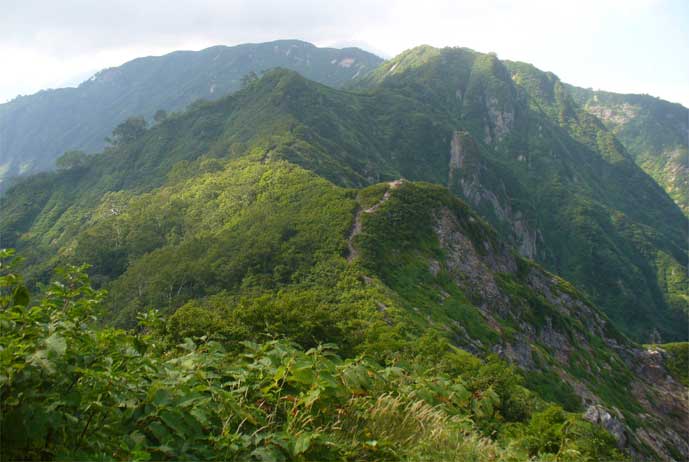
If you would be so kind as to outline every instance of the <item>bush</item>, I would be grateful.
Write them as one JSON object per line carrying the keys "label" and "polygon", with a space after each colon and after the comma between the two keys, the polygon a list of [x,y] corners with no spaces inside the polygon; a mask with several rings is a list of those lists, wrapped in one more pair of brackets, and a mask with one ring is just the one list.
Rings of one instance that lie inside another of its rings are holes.
{"label": "bush", "polygon": [[[528,412],[515,371],[493,358],[485,366],[455,351],[437,355],[443,341],[429,333],[418,344],[433,355],[403,360],[413,367],[382,366],[362,356],[342,358],[334,353],[332,344],[305,349],[287,340],[271,340],[260,343],[228,341],[221,335],[210,341],[203,331],[220,322],[219,332],[233,332],[231,319],[190,302],[166,322],[153,309],[140,316],[136,331],[99,327],[97,316],[104,293],[91,288],[84,267],[69,267],[32,303],[20,276],[13,271],[14,253],[3,250],[0,254],[0,343],[1,453],[9,460],[222,460],[226,461],[445,460],[525,460],[528,454],[554,453],[566,447],[583,456],[571,460],[592,460],[591,455],[619,461],[609,435],[554,406],[533,415],[528,423],[524,449],[517,444],[502,445],[478,429],[502,428],[504,416],[521,421]],[[422,367],[435,361],[464,370],[461,376],[447,374]],[[277,311],[268,310],[261,322],[277,322]],[[304,321],[296,316],[293,327],[288,315],[286,332]]]}

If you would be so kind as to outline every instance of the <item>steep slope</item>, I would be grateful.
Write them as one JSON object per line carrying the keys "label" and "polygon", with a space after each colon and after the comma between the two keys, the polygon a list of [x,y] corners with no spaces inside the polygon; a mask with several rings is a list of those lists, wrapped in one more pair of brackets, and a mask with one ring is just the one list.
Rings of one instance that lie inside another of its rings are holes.
{"label": "steep slope", "polygon": [[[647,446],[666,457],[687,457],[689,449],[685,441],[689,412],[686,389],[670,376],[658,351],[639,348],[617,332],[610,322],[580,293],[567,282],[517,255],[474,213],[440,187],[425,184],[393,183],[385,188],[375,187],[359,194],[368,203],[378,200],[375,210],[364,215],[361,232],[354,242],[361,250],[361,263],[399,295],[403,305],[421,319],[446,332],[455,344],[478,354],[494,350],[527,371],[527,383],[566,405],[577,406],[576,395],[588,408],[587,415],[593,419],[602,418],[600,404],[615,407],[609,427],[619,440],[639,449]],[[624,430],[612,424],[618,417],[629,426]],[[658,433],[652,429],[659,424],[664,429]]]}
{"label": "steep slope", "polygon": [[[194,174],[188,163],[202,158],[215,159],[249,157],[265,161],[283,159],[299,164],[340,185],[359,186],[416,172],[429,181],[442,181],[443,173],[435,174],[446,163],[445,159],[434,159],[431,151],[428,156],[429,168],[417,163],[413,153],[423,151],[433,137],[420,138],[424,128],[433,128],[433,124],[423,113],[415,120],[425,124],[409,134],[401,125],[421,108],[414,100],[393,94],[385,94],[375,98],[332,89],[306,80],[293,72],[278,70],[270,72],[244,90],[219,101],[199,104],[182,114],[176,114],[128,142],[107,148],[102,154],[90,157],[85,163],[60,172],[45,173],[28,178],[9,191],[4,198],[4,212],[1,217],[3,245],[19,247],[40,254],[54,252],[55,240],[73,234],[72,227],[80,224],[88,210],[96,206],[103,195],[112,191],[145,192],[160,186],[170,178],[184,178]],[[444,151],[444,140],[438,140],[433,147]],[[387,105],[397,108],[384,118]],[[451,126],[446,125],[435,132],[440,134]]]}
{"label": "steep slope", "polygon": [[308,43],[294,40],[285,40],[259,44],[246,44],[232,47],[218,46],[196,52],[182,51],[158,57],[139,58],[117,67],[103,70],[77,87],[42,91],[34,95],[19,97],[8,103],[0,105],[0,186],[13,176],[51,169],[57,157],[69,150],[100,151],[104,146],[104,140],[118,123],[132,116],[142,116],[150,119],[157,110],[176,111],[201,98],[213,100],[240,89],[242,78],[251,72],[259,72],[276,67],[292,69],[311,79],[333,86],[340,86],[376,67],[383,60],[357,48],[338,49],[318,48]]}
{"label": "steep slope", "polygon": [[[310,348],[322,342],[335,342],[346,357],[364,353],[398,362],[423,345],[459,371],[462,366],[443,356],[434,337],[445,338],[453,344],[482,357],[495,353],[519,366],[526,378],[525,385],[543,399],[556,402],[611,431],[620,447],[639,456],[689,454],[681,435],[688,416],[682,386],[668,376],[661,358],[651,355],[621,335],[607,318],[570,284],[518,256],[481,218],[442,186],[401,181],[378,184],[359,191],[341,188],[285,160],[266,158],[260,149],[237,160],[201,159],[180,164],[181,174],[170,174],[159,187],[143,192],[124,190],[103,194],[86,210],[74,207],[63,213],[62,224],[71,216],[69,229],[50,238],[60,261],[91,262],[91,277],[110,292],[105,301],[107,319],[131,327],[137,317],[153,306],[169,316],[168,331],[178,344],[186,337],[219,336],[237,343],[264,335],[282,335]],[[515,426],[529,417],[522,397],[500,403],[500,418]],[[509,440],[511,433],[487,429],[487,433]]]}
{"label": "steep slope", "polygon": [[493,55],[484,55],[465,49],[439,49],[419,47],[388,61],[363,80],[362,85],[375,91],[393,91],[404,94],[445,114],[453,128],[452,136],[446,133],[447,184],[455,192],[469,201],[505,235],[510,235],[522,253],[543,263],[551,270],[576,282],[628,333],[648,341],[655,325],[663,338],[686,338],[687,282],[682,268],[686,265],[687,220],[654,181],[639,169],[612,133],[596,118],[577,106],[557,77],[522,63],[503,63]]}
{"label": "steep slope", "polygon": [[[271,338],[288,334],[289,323],[263,325],[269,307],[257,305],[250,342],[238,342],[243,337],[234,314],[245,307],[188,307],[166,321],[151,310],[143,315],[137,330],[125,331],[96,325],[102,292],[91,289],[81,267],[67,268],[36,300],[28,300],[21,276],[13,270],[13,252],[2,250],[0,323],[13,326],[0,332],[3,347],[0,392],[1,450],[4,457],[13,460],[186,460],[292,460],[320,462],[349,460],[410,461],[428,460],[490,462],[497,460],[525,460],[545,462],[566,453],[568,461],[628,461],[616,447],[614,436],[579,413],[566,411],[523,387],[519,371],[493,356],[484,362],[452,346],[431,328],[419,337],[401,338],[401,325],[386,321],[376,334],[385,340],[361,348],[362,355],[344,358],[336,353],[337,346],[330,343],[306,349],[303,344],[283,339],[265,341],[264,329]],[[358,309],[340,312],[339,324],[348,319],[362,327],[375,323],[375,316],[358,317]],[[299,298],[300,325],[307,328],[324,310],[309,313],[310,304]],[[319,333],[319,339],[343,341],[330,330]]]}
{"label": "steep slope", "polygon": [[[524,254],[579,285],[626,333],[646,342],[652,334],[662,340],[686,339],[687,277],[682,268],[686,266],[687,220],[662,190],[634,164],[613,136],[592,116],[578,109],[562,90],[558,80],[529,67],[518,72],[514,83],[508,70],[493,57],[462,50],[418,49],[411,54],[431,52],[432,59],[420,66],[392,72],[387,68],[410,58],[408,53],[386,65],[374,76],[389,74],[375,89],[360,93],[333,90],[286,71],[272,71],[240,93],[175,116],[124,145],[112,147],[86,164],[58,175],[42,175],[21,184],[7,195],[1,230],[5,245],[23,247],[30,262],[42,262],[33,269],[47,275],[46,255],[54,255],[61,238],[71,236],[106,192],[127,190],[139,193],[162,185],[167,176],[188,176],[188,165],[178,163],[206,156],[214,158],[251,156],[261,159],[283,159],[300,165],[342,186],[360,186],[401,177],[448,185],[451,190],[466,199]],[[512,99],[486,107],[483,102],[502,95]],[[495,108],[500,104],[513,104],[514,112],[504,113]],[[549,100],[537,92],[539,85],[553,97]],[[427,76],[414,76],[415,69]]]}
{"label": "steep slope", "polygon": [[585,109],[599,118],[619,139],[641,168],[656,180],[682,209],[685,215],[689,215],[689,110],[680,104],[672,103],[647,95],[619,94],[567,86],[574,99]]}
{"label": "steep slope", "polygon": [[[347,356],[374,351],[392,361],[418,347],[409,340],[440,333],[455,345],[482,356],[497,353],[522,367],[528,387],[541,396],[609,427],[622,447],[667,458],[689,453],[681,434],[687,420],[685,389],[667,373],[662,356],[630,342],[595,306],[619,295],[605,283],[646,294],[654,291],[640,284],[632,272],[656,268],[648,256],[666,249],[668,264],[680,265],[673,249],[684,236],[672,226],[676,207],[631,161],[593,118],[574,119],[569,100],[523,104],[528,82],[512,87],[512,76],[493,57],[461,51],[445,53],[423,48],[451,67],[467,65],[466,75],[435,67],[431,61],[417,67],[435,87],[401,69],[400,75],[407,83],[387,77],[371,91],[356,93],[331,89],[286,70],[272,71],[234,95],[197,105],[64,171],[34,175],[5,194],[0,225],[3,246],[19,247],[34,290],[58,264],[89,262],[92,280],[111,291],[105,302],[107,320],[129,327],[151,306],[169,315],[173,337],[220,334],[236,342],[278,333],[309,347],[334,340]],[[563,273],[573,266],[564,257],[579,258],[584,268],[607,265],[593,280],[581,277],[592,301],[561,279],[516,254],[498,232],[520,245],[516,213],[543,235],[534,255],[560,255]],[[632,294],[622,294],[625,306],[621,316],[612,303],[601,307],[646,328],[650,309]],[[515,116],[483,107],[475,96],[514,97]],[[499,226],[497,233],[451,193],[464,195]],[[470,83],[459,89],[466,99],[458,109],[456,92],[446,93],[446,76]],[[672,334],[668,310],[656,314],[649,324]],[[655,209],[635,210],[620,198],[627,194],[635,201],[659,201]],[[528,155],[535,171],[521,172],[508,156]],[[643,280],[663,295],[661,281],[684,276],[671,273]],[[560,95],[557,81],[545,76],[542,88]],[[637,179],[635,193],[618,180],[621,176]],[[526,69],[515,75],[515,80],[544,76]],[[595,211],[606,227],[592,226],[587,215]],[[517,137],[511,123],[533,127]],[[511,217],[498,213],[505,199],[512,208]],[[558,211],[574,207],[580,222]],[[583,246],[606,253],[582,252],[564,244]],[[433,185],[398,180],[401,176],[437,183]],[[359,191],[344,188],[381,182]],[[604,146],[586,144],[594,134]],[[618,223],[610,220],[611,211],[621,215]]]}

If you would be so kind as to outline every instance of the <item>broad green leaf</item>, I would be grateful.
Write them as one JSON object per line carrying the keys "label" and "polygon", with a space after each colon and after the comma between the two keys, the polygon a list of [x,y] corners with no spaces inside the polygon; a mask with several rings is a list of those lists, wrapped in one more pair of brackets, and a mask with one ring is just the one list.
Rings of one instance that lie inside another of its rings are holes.
{"label": "broad green leaf", "polygon": [[57,354],[59,357],[65,354],[67,346],[65,339],[56,332],[48,337],[45,341],[48,351]]}
{"label": "broad green leaf", "polygon": [[298,455],[303,453],[307,451],[311,445],[311,441],[318,436],[315,434],[308,433],[298,436],[294,444],[293,455]]}
{"label": "broad green leaf", "polygon": [[20,306],[27,306],[29,302],[30,296],[28,289],[22,285],[15,289],[12,297],[12,301],[13,305]]}

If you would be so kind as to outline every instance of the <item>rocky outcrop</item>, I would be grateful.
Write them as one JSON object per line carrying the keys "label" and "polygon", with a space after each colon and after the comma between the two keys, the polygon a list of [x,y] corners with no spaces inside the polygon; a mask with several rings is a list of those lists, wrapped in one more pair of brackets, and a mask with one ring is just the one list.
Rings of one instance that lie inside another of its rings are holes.
{"label": "rocky outcrop", "polygon": [[449,173],[448,182],[449,186],[453,184],[458,174],[459,169],[462,167],[463,160],[464,158],[462,150],[463,148],[463,144],[460,137],[461,133],[457,131],[453,133],[451,142],[449,167],[448,171]]}
{"label": "rocky outcrop", "polygon": [[617,106],[598,104],[598,98],[594,96],[593,101],[585,107],[587,111],[593,114],[607,124],[619,125],[627,123],[634,119],[639,113],[639,107],[626,103],[621,104]]}
{"label": "rocky outcrop", "polygon": [[[497,188],[487,186],[483,180],[486,167],[480,156],[478,147],[471,134],[465,131],[455,131],[451,139],[448,172],[448,187],[452,190],[460,193],[474,206],[480,210],[489,207],[492,213],[512,230],[514,242],[521,255],[531,259],[536,259],[543,240],[540,232],[532,227],[522,212],[513,208],[503,185]],[[503,116],[496,116],[502,130],[509,130],[512,122],[503,122]]]}
{"label": "rocky outcrop", "polygon": [[583,417],[586,420],[590,422],[601,426],[607,430],[615,438],[617,445],[620,449],[627,447],[628,439],[624,424],[620,421],[618,417],[613,416],[607,409],[599,405],[593,405],[588,407]]}
{"label": "rocky outcrop", "polygon": [[440,243],[441,247],[447,251],[446,255],[445,268],[450,274],[454,275],[459,286],[466,290],[474,302],[485,311],[489,309],[504,313],[509,301],[500,290],[494,276],[495,271],[515,271],[517,262],[511,256],[501,255],[494,251],[490,243],[486,242],[484,246],[489,256],[480,255],[472,241],[463,233],[455,216],[447,209],[441,209],[434,228]]}
{"label": "rocky outcrop", "polygon": [[[667,461],[678,460],[689,460],[689,390],[672,378],[665,365],[667,359],[663,350],[655,347],[634,349],[628,363],[634,369],[635,379],[631,388],[632,395],[637,399],[646,412],[645,419],[649,422],[655,422],[657,425],[649,425],[636,430],[635,434],[643,443],[651,447]],[[676,459],[679,454],[683,455],[681,459]]]}
{"label": "rocky outcrop", "polygon": [[488,118],[488,122],[485,127],[485,140],[486,144],[490,144],[499,142],[508,134],[512,131],[515,121],[515,111],[512,104],[506,103],[501,105],[496,97],[492,96],[486,100],[486,109]]}
{"label": "rocky outcrop", "polygon": [[[488,325],[500,334],[501,342],[489,346],[471,337],[460,325],[451,331],[462,333],[455,338],[459,345],[475,353],[484,347],[527,370],[545,369],[555,373],[570,385],[587,407],[584,417],[589,421],[602,426],[614,436],[619,447],[633,455],[633,460],[649,460],[634,448],[651,447],[662,460],[689,460],[689,406],[687,390],[667,373],[663,351],[659,349],[642,349],[615,332],[601,313],[564,281],[535,265],[520,263],[519,259],[507,249],[486,236],[481,237],[469,234],[459,218],[448,207],[436,211],[434,230],[446,258],[429,260],[429,271],[435,275],[445,271],[479,310]],[[643,412],[634,414],[637,420],[633,426],[599,389],[599,376],[608,377],[631,377],[618,385]],[[506,277],[521,287],[516,295],[501,281]],[[510,326],[510,334],[505,336],[504,325]],[[574,373],[575,368],[585,372]],[[543,353],[547,356],[544,366]]]}

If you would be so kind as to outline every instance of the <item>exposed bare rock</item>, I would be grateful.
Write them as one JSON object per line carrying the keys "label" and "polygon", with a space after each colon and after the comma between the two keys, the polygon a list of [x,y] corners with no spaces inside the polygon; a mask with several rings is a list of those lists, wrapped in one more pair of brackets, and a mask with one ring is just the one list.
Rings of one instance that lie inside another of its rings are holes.
{"label": "exposed bare rock", "polygon": [[[540,242],[544,241],[539,231],[532,228],[523,214],[517,210],[513,210],[512,206],[508,200],[501,200],[499,193],[484,186],[482,179],[483,164],[476,156],[477,147],[471,135],[464,131],[457,131],[453,133],[450,148],[450,157],[448,169],[448,186],[452,189],[459,188],[466,199],[477,208],[490,204],[491,209],[499,220],[507,223],[513,232],[514,241],[521,255],[533,259],[537,256]],[[496,116],[503,136],[512,128],[514,114],[510,116],[504,115]],[[509,122],[504,122],[505,117]]]}
{"label": "exposed bare rock", "polygon": [[656,383],[666,380],[672,380],[669,375],[663,364],[663,355],[661,350],[655,348],[642,350],[637,353],[635,363],[635,369],[641,378],[642,377],[649,382]]}
{"label": "exposed bare rock", "polygon": [[434,259],[430,261],[429,266],[429,271],[434,277],[438,275],[441,269],[440,263],[436,260]]}
{"label": "exposed bare rock", "polygon": [[639,112],[639,107],[626,103],[621,104],[617,106],[611,106],[601,105],[597,103],[597,98],[594,96],[594,102],[586,105],[586,110],[595,115],[603,121],[607,123],[612,123],[616,125],[627,123],[636,117]]}
{"label": "exposed bare rock", "polygon": [[529,228],[529,227],[525,219],[520,212],[517,211],[512,222],[513,226],[513,229],[519,243],[518,249],[520,254],[531,259],[535,258],[537,251],[537,244],[539,240],[542,240],[537,232]]}
{"label": "exposed bare rock", "polygon": [[[672,461],[672,454],[682,454],[683,460],[689,460],[688,436],[689,426],[689,407],[686,388],[672,379],[664,365],[663,351],[658,349],[643,350],[619,335],[611,335],[606,318],[562,280],[536,266],[520,269],[515,257],[505,248],[497,248],[488,241],[469,237],[456,215],[447,208],[441,208],[436,213],[435,231],[446,260],[429,260],[429,270],[433,275],[445,270],[460,288],[479,309],[487,324],[497,332],[503,333],[501,323],[507,321],[510,326],[517,326],[508,337],[503,336],[500,343],[484,346],[471,337],[461,325],[452,326],[455,342],[473,353],[486,348],[526,370],[539,369],[534,357],[543,355],[534,349],[537,344],[551,358],[555,373],[572,386],[575,392],[588,407],[585,418],[605,428],[613,434],[619,447],[635,455],[633,460],[647,460],[633,449],[641,444],[653,448],[662,460]],[[619,373],[621,367],[636,374],[630,383],[622,383],[644,411],[638,415],[644,424],[632,429],[621,413],[606,404],[595,384],[584,377],[572,377],[571,367],[576,354],[578,367],[592,376]],[[501,274],[517,278],[535,293],[541,295],[552,311],[542,313],[543,324],[535,325],[532,319],[526,318],[525,307],[516,302],[498,281]],[[591,337],[597,337],[609,349],[610,357],[601,356],[595,345],[591,344]],[[554,320],[558,315],[579,325],[574,329]]]}
{"label": "exposed bare rock", "polygon": [[526,335],[519,335],[514,341],[507,343],[504,348],[504,357],[514,363],[519,365],[522,368],[528,370],[534,368],[534,363],[529,337]]}
{"label": "exposed bare rock", "polygon": [[583,417],[588,421],[600,425],[611,433],[615,439],[619,448],[625,448],[628,442],[628,438],[624,426],[621,421],[602,406],[598,405],[593,405],[588,407]]}
{"label": "exposed bare rock", "polygon": [[516,266],[515,262],[510,265],[509,259],[486,261],[480,256],[470,239],[462,231],[456,218],[448,209],[441,209],[435,228],[436,233],[443,248],[447,249],[447,258],[445,265],[447,269],[457,280],[458,285],[467,291],[468,295],[485,311],[490,306],[499,312],[506,310],[509,300],[501,293],[493,276],[494,269],[487,265],[491,263],[504,269]]}
{"label": "exposed bare rock", "polygon": [[460,137],[460,132],[454,132],[452,137],[451,144],[450,152],[449,173],[449,182],[451,185],[453,181],[457,172],[462,166],[463,157],[462,148],[462,143]]}
{"label": "exposed bare rock", "polygon": [[501,107],[501,105],[497,98],[493,97],[489,97],[486,103],[486,108],[488,112],[489,122],[489,132],[486,140],[487,144],[500,141],[514,128],[515,114],[514,109],[512,105],[508,103],[505,104],[506,107]]}
{"label": "exposed bare rock", "polygon": [[[634,432],[638,438],[664,457],[668,461],[676,460],[677,452],[683,456],[682,460],[689,460],[689,390],[673,379],[666,369],[664,351],[660,348],[653,347],[646,349],[635,349],[628,363],[636,373],[636,378],[631,387],[632,394],[639,402],[651,418],[659,424],[638,429]],[[671,452],[668,447],[674,448]],[[663,417],[662,421],[657,417]]]}
{"label": "exposed bare rock", "polygon": [[552,325],[552,318],[546,318],[546,323],[539,336],[540,341],[551,349],[557,361],[561,364],[565,365],[569,363],[570,356],[573,349],[569,340],[564,334],[554,329]]}

